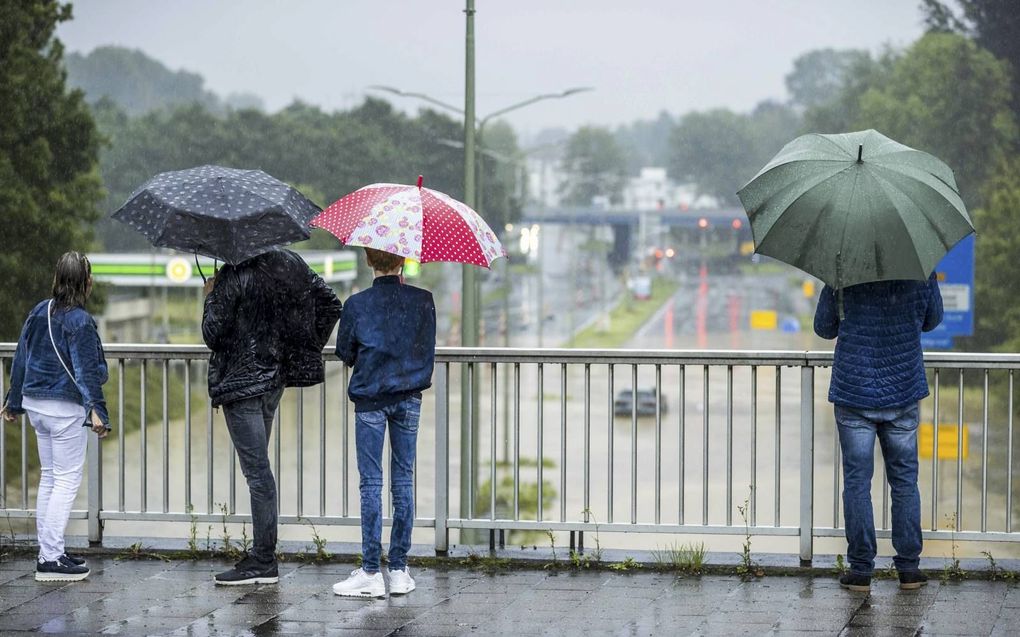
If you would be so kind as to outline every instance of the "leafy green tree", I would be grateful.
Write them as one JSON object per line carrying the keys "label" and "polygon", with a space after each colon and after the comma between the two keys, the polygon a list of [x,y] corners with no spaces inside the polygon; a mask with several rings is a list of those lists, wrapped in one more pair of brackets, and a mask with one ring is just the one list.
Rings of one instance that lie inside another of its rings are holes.
{"label": "leafy green tree", "polygon": [[830,48],[810,51],[800,56],[794,60],[792,71],[785,78],[785,83],[793,105],[805,109],[825,104],[842,88],[849,75],[854,72],[869,59],[869,53],[861,50],[837,50]]}
{"label": "leafy green tree", "polygon": [[204,89],[204,79],[200,75],[185,71],[172,71],[163,64],[140,51],[114,46],[98,47],[87,55],[70,52],[65,61],[70,86],[83,90],[89,102],[93,103],[105,97],[110,98],[130,115],[140,115],[150,111],[197,103],[211,110],[222,110],[218,96]]}
{"label": "leafy green tree", "polygon": [[80,91],[68,91],[61,65],[63,46],[53,35],[57,24],[71,19],[71,6],[52,0],[35,0],[31,2],[7,2],[0,4],[0,102],[3,114],[0,118],[0,223],[7,239],[0,255],[0,307],[0,341],[17,340],[22,322],[32,305],[49,295],[52,268],[63,251],[88,249],[91,236],[88,225],[98,217],[97,204],[102,198],[101,183],[96,169],[99,140],[91,115]]}
{"label": "leafy green tree", "polygon": [[1017,276],[1017,258],[1020,253],[1020,232],[1017,228],[1017,215],[1020,210],[1020,159],[1014,156],[998,165],[985,187],[985,205],[974,211],[973,219],[978,231],[975,250],[976,270],[975,309],[976,332],[973,344],[980,350],[993,349],[1009,352],[1020,352],[1020,280]]}
{"label": "leafy green tree", "polygon": [[624,150],[627,160],[629,174],[637,175],[642,167],[665,166],[669,163],[670,153],[669,137],[677,121],[668,112],[662,111],[654,120],[639,120],[627,125],[617,128],[614,134],[618,143]]}
{"label": "leafy green tree", "polygon": [[1015,0],[956,0],[955,4],[961,9],[959,14],[948,4],[939,0],[923,0],[922,5],[926,23],[931,30],[938,32],[956,32],[972,37],[978,44],[1002,60],[1009,62],[1010,66],[1014,112],[1020,111],[1020,7]]}
{"label": "leafy green tree", "polygon": [[897,52],[887,49],[875,59],[866,53],[863,57],[854,59],[851,66],[843,74],[842,86],[834,88],[828,101],[815,102],[804,110],[802,132],[837,133],[855,130],[861,118],[860,111],[860,98],[868,89],[884,87],[888,82],[888,77],[899,56]]}
{"label": "leafy green tree", "polygon": [[573,205],[591,205],[595,197],[606,197],[611,202],[618,202],[621,198],[626,179],[627,164],[625,155],[610,131],[604,127],[586,126],[577,130],[570,138],[565,149],[562,164],[566,177],[561,187],[564,202]]}
{"label": "leafy green tree", "polygon": [[931,33],[914,43],[893,65],[886,83],[870,88],[860,96],[858,119],[854,128],[874,128],[904,144],[930,152],[949,164],[954,170],[965,201],[972,204],[980,202],[980,189],[991,170],[1009,149],[1016,136],[1016,122],[1010,108],[1009,67],[968,39],[958,35]]}
{"label": "leafy green tree", "polygon": [[683,117],[671,136],[672,157],[669,167],[674,178],[691,180],[700,192],[713,196],[728,205],[738,205],[736,193],[782,146],[796,135],[800,127],[800,119],[790,107],[773,102],[763,102],[750,114],[740,114],[724,109],[689,113]]}

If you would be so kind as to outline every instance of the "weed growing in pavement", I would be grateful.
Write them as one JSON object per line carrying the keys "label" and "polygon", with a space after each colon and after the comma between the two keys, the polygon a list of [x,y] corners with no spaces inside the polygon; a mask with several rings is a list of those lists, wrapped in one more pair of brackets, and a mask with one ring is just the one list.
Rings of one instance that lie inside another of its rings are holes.
{"label": "weed growing in pavement", "polygon": [[966,579],[967,573],[961,568],[959,560],[957,556],[957,547],[955,537],[956,513],[946,515],[947,524],[951,532],[951,558],[945,562],[940,579],[941,583],[945,584],[949,581]]}
{"label": "weed growing in pavement", "polygon": [[586,517],[591,519],[595,529],[594,535],[595,549],[592,553],[591,557],[597,565],[602,562],[602,551],[599,538],[599,528],[597,520],[591,510],[586,508],[582,512]]}
{"label": "weed growing in pavement", "polygon": [[608,565],[608,568],[615,571],[625,571],[634,570],[642,568],[642,565],[638,563],[631,557],[626,557],[623,562],[614,563]]}
{"label": "weed growing in pavement", "polygon": [[198,559],[199,557],[199,551],[197,543],[197,517],[194,513],[194,507],[190,503],[187,508],[187,512],[190,517],[189,537],[187,547],[188,545],[188,557],[193,560]]}
{"label": "weed growing in pavement", "polygon": [[847,573],[849,569],[842,554],[837,554],[833,571],[835,575],[839,576]]}
{"label": "weed growing in pavement", "polygon": [[328,562],[334,555],[326,549],[327,541],[317,533],[317,529],[312,521],[304,518],[298,518],[305,522],[311,527],[312,535],[312,540],[315,550],[314,554],[310,554],[305,551],[299,555],[299,559],[316,563]]}
{"label": "weed growing in pavement", "polygon": [[[751,537],[748,518],[750,494],[745,499],[742,505],[738,505],[738,510],[745,526],[745,539],[742,547],[741,562],[736,569],[737,574],[743,579],[754,577],[761,577],[765,574],[763,569],[757,562],[752,559],[751,552]],[[749,490],[753,491],[753,486],[749,486]]]}
{"label": "weed growing in pavement", "polygon": [[167,556],[150,551],[145,547],[143,547],[141,542],[136,542],[120,553],[114,558],[117,560],[130,560],[153,559],[169,562],[172,560]]}
{"label": "weed growing in pavement", "polygon": [[552,563],[544,565],[544,569],[555,569],[559,567],[557,554],[555,547],[555,535],[552,530],[546,530],[545,533],[549,540],[552,557]]}
{"label": "weed growing in pavement", "polygon": [[509,558],[502,558],[492,555],[481,556],[471,551],[466,557],[459,561],[460,565],[489,572],[500,570],[504,570],[510,567],[512,563]]}
{"label": "weed growing in pavement", "polygon": [[583,570],[598,566],[598,562],[591,556],[581,554],[575,551],[571,551],[569,555],[569,559],[571,567],[577,570]]}
{"label": "weed growing in pavement", "polygon": [[219,503],[218,506],[221,512],[221,517],[222,533],[221,538],[222,542],[221,553],[229,559],[239,559],[241,556],[241,551],[231,543],[232,539],[227,525],[228,507],[227,503]]}
{"label": "weed growing in pavement", "polygon": [[1020,573],[1000,568],[992,554],[988,551],[982,551],[981,553],[989,560],[989,578],[992,580],[1016,581],[1020,577]]}
{"label": "weed growing in pavement", "polygon": [[660,568],[685,574],[700,574],[704,565],[707,552],[703,543],[693,544],[685,544],[674,543],[667,545],[664,549],[651,551],[653,559]]}
{"label": "weed growing in pavement", "polygon": [[897,578],[897,573],[894,562],[890,561],[886,568],[882,569],[876,569],[873,574],[873,578],[878,579],[893,579]]}
{"label": "weed growing in pavement", "polygon": [[248,536],[246,529],[246,521],[242,521],[242,527],[240,549],[241,554],[246,554],[249,552],[252,543],[250,538]]}

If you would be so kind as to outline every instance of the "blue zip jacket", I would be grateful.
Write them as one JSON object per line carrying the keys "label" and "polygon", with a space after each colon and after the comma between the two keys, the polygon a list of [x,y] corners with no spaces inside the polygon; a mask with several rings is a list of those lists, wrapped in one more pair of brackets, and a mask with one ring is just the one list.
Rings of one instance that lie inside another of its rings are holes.
{"label": "blue zip jacket", "polygon": [[75,377],[73,382],[58,359],[50,339],[47,315],[49,300],[38,303],[29,314],[18,341],[11,370],[11,385],[4,402],[11,414],[23,414],[22,397],[62,400],[81,404],[88,414],[94,409],[104,424],[109,425],[109,419],[102,387],[108,379],[108,369],[95,321],[91,315],[81,307],[56,309],[52,316],[53,337],[64,363]]}
{"label": "blue zip jacket", "polygon": [[933,274],[927,282],[902,280],[867,283],[844,288],[844,319],[839,319],[837,293],[827,285],[821,292],[814,320],[814,330],[820,337],[828,339],[836,338],[833,367],[828,398],[833,404],[858,409],[881,409],[902,407],[917,402],[929,394],[920,342],[920,332],[933,330],[943,319],[943,307],[941,295]]}
{"label": "blue zip jacket", "polygon": [[436,312],[432,295],[429,291],[401,283],[399,275],[376,277],[371,287],[348,298],[341,313],[336,344],[336,355],[354,370],[347,390],[357,412],[378,410],[412,396],[420,396],[420,392],[430,387],[434,364],[436,331]]}

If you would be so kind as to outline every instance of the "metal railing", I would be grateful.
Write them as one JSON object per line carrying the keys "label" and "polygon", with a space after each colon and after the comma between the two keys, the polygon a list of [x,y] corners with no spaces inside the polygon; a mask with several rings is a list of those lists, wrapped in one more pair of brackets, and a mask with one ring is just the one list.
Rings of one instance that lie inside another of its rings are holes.
{"label": "metal railing", "polygon": [[[570,533],[571,546],[587,532],[778,536],[796,542],[801,561],[810,562],[815,538],[842,537],[839,446],[821,377],[833,363],[830,352],[756,351],[673,351],[439,348],[433,390],[425,394],[415,486],[417,528],[433,528],[436,551],[448,550],[450,530],[488,530],[491,538],[506,532],[549,531]],[[89,540],[101,543],[105,522],[242,522],[251,518],[239,508],[236,458],[218,414],[207,405],[204,378],[209,352],[198,346],[110,345],[105,349],[112,377],[105,390],[114,426],[113,436],[100,443],[90,435],[85,503],[71,517],[88,520]],[[921,405],[922,421],[930,421],[920,479],[926,539],[991,542],[1020,540],[1014,528],[1013,386],[1020,355],[931,353],[924,357],[934,391]],[[278,483],[282,524],[358,525],[356,463],[352,461],[354,420],[346,395],[348,369],[325,354],[328,381],[318,387],[288,391],[276,417],[270,453]],[[21,449],[0,466],[0,515],[32,517],[29,492],[33,480],[25,419],[0,436],[0,458],[7,458],[12,436]],[[455,408],[462,374],[482,398],[470,418],[477,423],[461,432]],[[889,537],[890,499],[880,453],[875,454],[883,479],[874,481],[879,537]],[[14,346],[0,343],[0,388],[2,392]],[[469,467],[467,484],[461,484],[461,463]],[[971,438],[980,442],[979,455],[969,451]],[[21,465],[11,476],[8,464]]]}

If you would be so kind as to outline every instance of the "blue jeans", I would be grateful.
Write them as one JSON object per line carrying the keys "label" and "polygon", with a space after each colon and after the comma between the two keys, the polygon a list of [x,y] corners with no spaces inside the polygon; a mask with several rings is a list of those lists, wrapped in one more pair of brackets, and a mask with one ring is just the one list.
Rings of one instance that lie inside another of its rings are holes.
{"label": "blue jeans", "polygon": [[277,519],[278,505],[275,479],[271,471],[268,453],[268,445],[276,410],[283,393],[283,387],[255,397],[230,402],[223,406],[227,427],[249,489],[253,536],[252,555],[262,563],[274,562],[277,539]]}
{"label": "blue jeans", "polygon": [[389,425],[391,454],[390,465],[390,479],[393,507],[393,519],[388,560],[390,570],[403,570],[406,566],[406,557],[411,545],[411,534],[414,518],[414,506],[413,477],[421,403],[421,398],[412,397],[378,410],[356,412],[356,442],[360,487],[363,570],[370,574],[380,571],[382,524],[381,500],[383,479],[382,458],[384,435]]}
{"label": "blue jeans", "polygon": [[880,443],[892,499],[892,543],[896,552],[894,563],[899,572],[917,571],[922,547],[920,516],[920,499],[918,487],[918,450],[917,433],[919,413],[917,403],[900,408],[865,410],[835,406],[835,414],[842,454],[844,474],[844,511],[846,538],[848,542],[847,558],[853,573],[870,576],[873,572],[877,548],[871,492],[871,485],[874,469],[874,451],[876,435]]}

